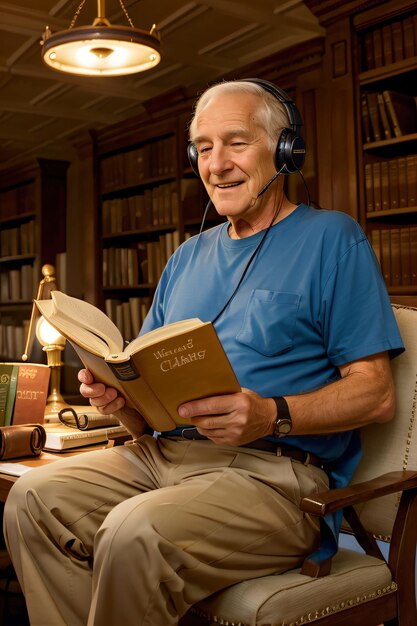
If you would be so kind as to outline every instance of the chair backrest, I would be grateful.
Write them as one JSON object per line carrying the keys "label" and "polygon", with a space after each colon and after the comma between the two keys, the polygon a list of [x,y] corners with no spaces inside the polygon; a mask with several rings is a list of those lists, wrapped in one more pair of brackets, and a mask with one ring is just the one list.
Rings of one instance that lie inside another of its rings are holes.
{"label": "chair backrest", "polygon": [[[386,424],[374,424],[364,427],[361,432],[363,455],[352,482],[360,482],[391,471],[417,469],[417,418],[416,414],[417,392],[417,309],[393,304],[393,309],[406,349],[404,353],[391,361],[396,390],[397,407],[395,418]],[[400,498],[396,494],[371,501],[358,508],[357,511],[364,527],[378,538],[385,541],[389,541]]]}

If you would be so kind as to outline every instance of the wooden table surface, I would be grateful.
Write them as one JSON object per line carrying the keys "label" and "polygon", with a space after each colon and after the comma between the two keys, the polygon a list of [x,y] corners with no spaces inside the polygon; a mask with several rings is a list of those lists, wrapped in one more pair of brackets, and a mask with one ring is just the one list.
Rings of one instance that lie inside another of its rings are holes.
{"label": "wooden table surface", "polygon": [[[68,450],[64,452],[55,453],[44,451],[38,457],[24,457],[5,461],[5,463],[21,464],[30,467],[39,467],[63,458],[78,454],[85,453],[89,451],[102,449],[108,447],[108,444],[100,444],[81,448]],[[20,476],[14,476],[1,472],[1,467],[2,463],[0,460],[0,502],[5,502],[9,492],[12,486]]]}

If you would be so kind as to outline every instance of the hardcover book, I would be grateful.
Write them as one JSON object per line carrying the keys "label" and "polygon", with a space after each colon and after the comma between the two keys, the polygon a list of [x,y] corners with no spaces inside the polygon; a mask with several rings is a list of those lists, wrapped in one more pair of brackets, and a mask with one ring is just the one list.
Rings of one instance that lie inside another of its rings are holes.
{"label": "hardcover book", "polygon": [[115,388],[125,397],[128,406],[136,408],[152,428],[158,431],[166,431],[188,422],[178,415],[178,406],[185,402],[204,397],[240,392],[240,386],[211,322],[203,322],[197,318],[181,321],[161,327],[135,339],[125,347],[121,333],[112,321],[100,310],[88,303],[54,290],[50,300],[35,300],[37,307],[50,324],[70,341],[85,367],[91,371],[95,379]]}
{"label": "hardcover book", "polygon": [[26,363],[0,363],[0,425],[35,423],[43,423],[48,393],[50,370],[48,366],[40,364]]}
{"label": "hardcover book", "polygon": [[397,137],[408,134],[417,132],[417,117],[416,102],[412,96],[398,92],[386,90],[383,93],[383,97],[386,105],[387,111],[390,117],[395,136]]}
{"label": "hardcover book", "polygon": [[103,443],[107,443],[110,435],[119,435],[128,433],[123,426],[107,427],[102,427],[91,430],[79,430],[62,425],[48,424],[45,427],[46,435],[45,450],[58,451],[64,451],[76,448]]}

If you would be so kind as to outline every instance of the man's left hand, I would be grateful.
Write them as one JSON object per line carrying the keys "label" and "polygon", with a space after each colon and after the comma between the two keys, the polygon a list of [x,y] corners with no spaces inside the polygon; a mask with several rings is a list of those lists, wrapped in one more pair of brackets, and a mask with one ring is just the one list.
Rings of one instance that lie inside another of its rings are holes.
{"label": "man's left hand", "polygon": [[207,437],[215,443],[236,446],[243,445],[272,433],[276,416],[276,406],[272,398],[265,398],[251,390],[243,388],[240,393],[209,397],[185,403],[179,407],[179,415],[197,427],[199,433]]}

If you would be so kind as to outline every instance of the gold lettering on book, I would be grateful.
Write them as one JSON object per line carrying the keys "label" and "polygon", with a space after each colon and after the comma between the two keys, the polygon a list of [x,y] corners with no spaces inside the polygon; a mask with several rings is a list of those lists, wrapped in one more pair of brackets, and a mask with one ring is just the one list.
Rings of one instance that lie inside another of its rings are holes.
{"label": "gold lettering on book", "polygon": [[43,391],[33,390],[18,390],[17,393],[17,398],[21,400],[29,400],[31,401],[36,400],[41,397],[45,395]]}
{"label": "gold lettering on book", "polygon": [[186,343],[182,345],[169,350],[162,348],[153,353],[156,360],[158,360],[162,358],[166,358],[172,355],[189,350],[193,349],[193,339],[189,338]]}
{"label": "gold lettering on book", "polygon": [[186,355],[177,356],[170,359],[166,359],[160,363],[160,368],[163,372],[167,372],[174,369],[187,365],[198,360],[201,360],[205,358],[206,350],[201,350],[201,351],[190,353]]}

